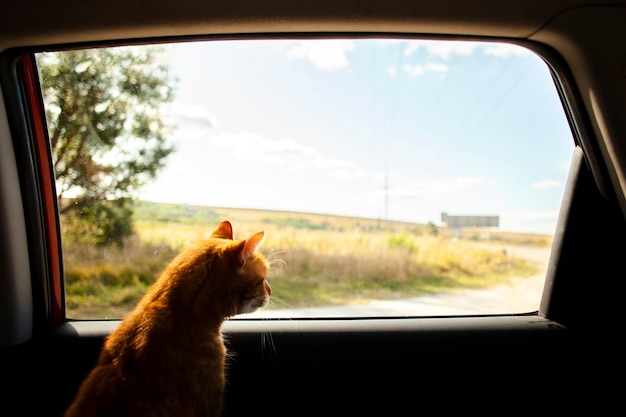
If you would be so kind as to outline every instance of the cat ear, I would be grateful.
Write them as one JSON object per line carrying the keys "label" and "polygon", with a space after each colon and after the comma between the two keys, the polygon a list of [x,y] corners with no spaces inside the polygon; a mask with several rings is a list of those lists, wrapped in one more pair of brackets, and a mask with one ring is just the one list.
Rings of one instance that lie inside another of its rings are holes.
{"label": "cat ear", "polygon": [[227,220],[223,220],[217,227],[212,234],[211,237],[218,238],[233,240],[232,224]]}
{"label": "cat ear", "polygon": [[262,231],[255,234],[246,240],[244,244],[240,249],[238,255],[241,265],[244,265],[245,263],[254,253],[260,246],[264,238],[264,232]]}

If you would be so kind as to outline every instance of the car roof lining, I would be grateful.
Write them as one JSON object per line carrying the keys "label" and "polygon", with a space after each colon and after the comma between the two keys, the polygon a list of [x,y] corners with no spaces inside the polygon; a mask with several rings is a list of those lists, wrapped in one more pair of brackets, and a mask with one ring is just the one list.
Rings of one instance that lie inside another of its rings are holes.
{"label": "car roof lining", "polygon": [[[489,36],[527,38],[555,16],[568,9],[598,3],[582,0],[558,0],[554,1],[532,0],[523,3],[488,0],[477,2],[450,0],[427,2],[417,2],[406,0],[363,0],[356,2],[338,2],[334,0],[310,0],[294,2],[269,1],[247,2],[243,1],[209,2],[202,0],[178,0],[173,7],[168,4],[157,4],[146,7],[144,3],[124,0],[113,0],[101,4],[79,1],[66,2],[63,8],[51,3],[48,7],[41,3],[35,10],[30,2],[11,2],[8,12],[0,14],[0,50],[13,47],[109,40],[119,40],[152,37],[214,34],[298,32],[326,32],[341,31],[364,32],[384,32]],[[624,0],[607,0],[601,5],[624,4]],[[24,30],[24,22],[29,22],[28,30]]]}

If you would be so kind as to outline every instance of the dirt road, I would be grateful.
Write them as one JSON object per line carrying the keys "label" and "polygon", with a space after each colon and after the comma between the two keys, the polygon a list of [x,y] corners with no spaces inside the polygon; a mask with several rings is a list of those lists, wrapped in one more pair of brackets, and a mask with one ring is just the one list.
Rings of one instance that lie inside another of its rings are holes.
{"label": "dirt road", "polygon": [[514,246],[507,246],[506,250],[510,255],[526,259],[536,263],[539,272],[531,277],[513,277],[507,283],[480,290],[467,290],[451,293],[444,293],[397,300],[378,300],[345,306],[338,306],[303,308],[284,310],[277,310],[265,309],[244,317],[261,317],[265,318],[276,317],[337,317],[414,316],[437,316],[510,313],[523,313],[538,310],[549,260],[550,248]]}

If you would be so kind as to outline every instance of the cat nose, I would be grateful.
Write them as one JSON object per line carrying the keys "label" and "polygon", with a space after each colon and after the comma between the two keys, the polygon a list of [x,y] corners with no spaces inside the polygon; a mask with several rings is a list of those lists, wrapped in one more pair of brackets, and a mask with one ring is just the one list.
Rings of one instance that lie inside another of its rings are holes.
{"label": "cat nose", "polygon": [[265,282],[265,287],[268,294],[269,295],[273,294],[272,293],[271,287],[268,282]]}

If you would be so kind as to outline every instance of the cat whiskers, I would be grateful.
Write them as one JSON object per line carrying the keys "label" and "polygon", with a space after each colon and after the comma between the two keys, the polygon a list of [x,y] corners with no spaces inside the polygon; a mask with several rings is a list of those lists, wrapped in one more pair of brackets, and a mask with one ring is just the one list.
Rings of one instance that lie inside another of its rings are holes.
{"label": "cat whiskers", "polygon": [[[273,336],[271,331],[267,330],[261,334],[261,352],[264,357],[272,357],[277,358],[277,351]],[[267,305],[261,310],[260,317],[263,320],[271,320],[271,317],[263,316],[263,311],[281,309],[277,304],[281,304],[287,308],[292,308],[293,306],[289,304],[279,297],[272,295]]]}
{"label": "cat whiskers", "polygon": [[263,357],[265,357],[265,353],[268,352],[270,357],[277,357],[277,351],[272,334],[269,330],[265,332],[261,333],[261,352]]}
{"label": "cat whiskers", "polygon": [[265,307],[265,309],[271,310],[275,310],[283,308],[293,308],[294,306],[288,303],[278,296],[272,295],[268,303]]}
{"label": "cat whiskers", "polygon": [[280,254],[285,253],[285,251],[279,251],[273,249],[266,257],[271,273],[275,273],[284,274],[284,270],[287,266],[286,262],[282,259],[275,257]]}
{"label": "cat whiskers", "polygon": [[[269,276],[284,275],[287,265],[285,261],[277,257],[279,255],[285,253],[285,251],[283,251],[272,249],[266,258],[269,268]],[[277,357],[277,350],[272,333],[269,330],[261,334],[261,351],[263,355],[267,354],[271,357]],[[275,310],[283,308],[293,308],[293,306],[283,300],[274,293],[273,293],[268,302],[263,308],[263,310]],[[261,312],[260,317],[264,320],[272,320],[268,317],[263,317],[263,313]],[[281,306],[276,305],[281,303]]]}
{"label": "cat whiskers", "polygon": [[[260,334],[261,340],[261,353],[263,357],[277,357],[277,352],[273,337],[272,332],[268,330]],[[263,315],[264,311],[270,310],[275,308],[274,297],[273,295],[269,300],[267,304],[260,310],[257,312],[259,313],[257,317],[264,321],[271,321],[271,317]]]}

